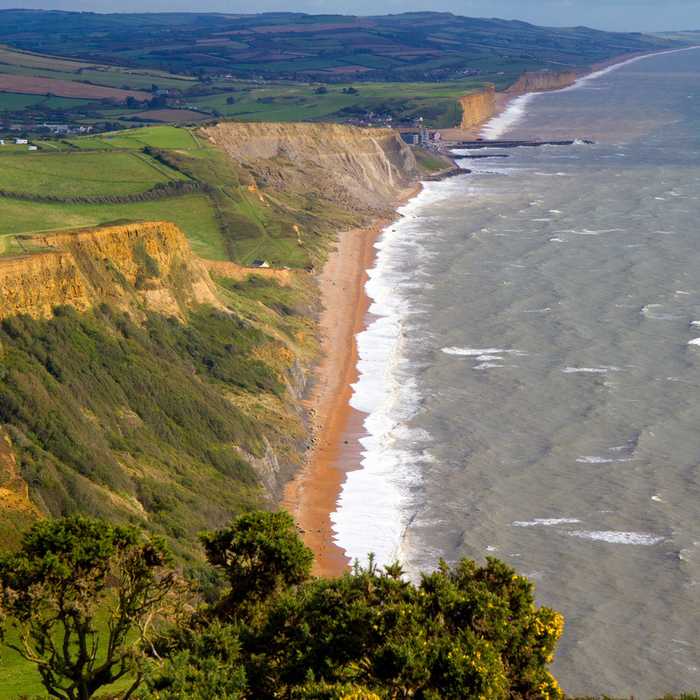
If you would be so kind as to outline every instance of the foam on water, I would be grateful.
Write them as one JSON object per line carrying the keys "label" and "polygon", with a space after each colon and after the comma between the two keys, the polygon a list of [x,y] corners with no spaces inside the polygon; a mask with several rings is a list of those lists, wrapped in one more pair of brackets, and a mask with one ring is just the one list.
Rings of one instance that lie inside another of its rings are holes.
{"label": "foam on water", "polygon": [[518,97],[511,101],[506,109],[500,114],[488,121],[481,130],[481,137],[489,140],[497,140],[520,121],[524,117],[528,105],[534,97],[534,93],[529,93]]}
{"label": "foam on water", "polygon": [[348,474],[331,519],[336,542],[350,558],[364,561],[370,552],[375,554],[379,564],[387,564],[400,557],[402,539],[410,514],[410,488],[420,480],[419,469],[430,460],[429,454],[417,459],[415,448],[430,439],[426,432],[407,428],[406,424],[415,413],[420,397],[402,352],[406,321],[416,310],[409,307],[402,294],[402,286],[415,283],[401,266],[409,259],[415,275],[420,273],[415,264],[421,257],[422,228],[418,211],[450,194],[447,183],[427,183],[422,192],[399,210],[403,218],[386,229],[375,246],[377,251],[374,267],[368,271],[367,293],[371,300],[370,312],[374,318],[366,329],[357,336],[358,352],[358,380],[353,386],[351,406],[367,415],[364,421],[365,436],[360,439],[362,451],[361,468]]}
{"label": "foam on water", "polygon": [[631,458],[617,458],[603,457],[592,455],[588,456],[581,456],[575,459],[577,463],[596,464],[600,464],[619,463],[632,461]]}
{"label": "foam on water", "polygon": [[651,546],[663,542],[665,538],[651,533],[630,532],[622,531],[573,530],[567,533],[571,536],[588,540],[604,542],[612,544],[623,544]]}
{"label": "foam on water", "polygon": [[563,374],[606,374],[610,372],[615,372],[620,371],[620,368],[613,366],[589,367],[578,367],[568,366],[561,370]]}
{"label": "foam on water", "polygon": [[577,524],[581,522],[578,518],[569,518],[565,517],[563,518],[537,518],[527,521],[515,521],[510,524],[515,527],[519,527],[523,528],[528,527],[535,527],[542,526],[546,527],[555,526],[566,524]]}

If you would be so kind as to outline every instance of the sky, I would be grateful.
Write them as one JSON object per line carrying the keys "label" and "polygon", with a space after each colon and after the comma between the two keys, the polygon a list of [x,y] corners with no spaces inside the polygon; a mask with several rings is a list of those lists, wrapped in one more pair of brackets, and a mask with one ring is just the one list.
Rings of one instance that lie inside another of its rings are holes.
{"label": "sky", "polygon": [[656,31],[700,29],[700,0],[385,0],[379,4],[374,0],[254,0],[136,0],[0,0],[0,9],[13,7],[108,12],[209,11],[239,13],[249,13],[269,11],[293,11],[324,14],[385,14],[416,10],[448,11],[467,16],[517,19],[548,26],[565,26],[584,25],[600,29],[622,31]]}

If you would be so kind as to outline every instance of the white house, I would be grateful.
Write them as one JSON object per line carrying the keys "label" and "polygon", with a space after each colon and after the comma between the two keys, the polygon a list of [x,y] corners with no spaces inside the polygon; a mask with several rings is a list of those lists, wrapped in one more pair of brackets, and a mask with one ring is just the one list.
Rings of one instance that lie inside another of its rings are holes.
{"label": "white house", "polygon": [[26,139],[16,138],[15,140],[15,144],[18,145],[26,145],[28,144],[28,140]]}
{"label": "white house", "polygon": [[29,151],[37,151],[38,149],[38,147],[33,145],[29,145],[28,148]]}
{"label": "white house", "polygon": [[5,145],[5,141],[4,139],[0,139],[0,146],[4,146]]}

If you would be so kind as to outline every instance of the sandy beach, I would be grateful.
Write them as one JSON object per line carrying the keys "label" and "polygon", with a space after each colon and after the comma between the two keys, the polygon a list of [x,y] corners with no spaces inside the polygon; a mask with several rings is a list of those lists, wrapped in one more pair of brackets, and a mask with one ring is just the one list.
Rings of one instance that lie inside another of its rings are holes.
{"label": "sandy beach", "polygon": [[[305,407],[310,417],[313,445],[305,465],[285,489],[282,505],[294,516],[305,542],[315,553],[314,575],[339,576],[351,565],[341,548],[334,544],[330,516],[335,508],[346,473],[360,467],[361,451],[358,439],[362,436],[364,415],[350,407],[351,385],[357,378],[357,348],[355,336],[365,328],[369,303],[365,290],[367,271],[373,264],[375,253],[374,244],[384,228],[391,223],[391,219],[381,219],[369,228],[343,231],[338,236],[336,248],[330,255],[319,278],[322,308],[319,326],[321,335],[322,358],[314,373],[314,383]],[[421,186],[417,185],[404,192],[397,207],[420,192]]]}

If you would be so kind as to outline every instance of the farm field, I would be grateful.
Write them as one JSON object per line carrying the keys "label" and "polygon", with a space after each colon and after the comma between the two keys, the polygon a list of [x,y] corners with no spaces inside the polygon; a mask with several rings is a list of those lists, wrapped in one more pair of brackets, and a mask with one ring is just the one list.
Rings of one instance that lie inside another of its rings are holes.
{"label": "farm field", "polygon": [[[347,85],[328,85],[278,84],[268,87],[249,87],[230,92],[194,99],[193,103],[202,109],[216,112],[229,119],[248,121],[306,121],[323,120],[344,121],[362,116],[369,112],[388,114],[396,119],[410,119],[422,115],[432,126],[443,127],[450,126],[459,121],[457,100],[460,96],[483,87],[484,81],[477,79],[440,83],[351,83]],[[228,103],[229,98],[233,98],[233,104]]]}
{"label": "farm field", "polygon": [[0,150],[0,191],[18,193],[42,197],[51,196],[65,198],[111,196],[122,196],[143,192],[159,184],[186,179],[181,174],[140,153],[115,152],[100,154],[88,152],[32,152],[3,155]]}
{"label": "farm field", "polygon": [[[428,126],[442,128],[457,126],[461,117],[454,98],[488,82],[502,89],[516,81],[523,71],[581,69],[623,54],[652,51],[679,45],[669,37],[595,31],[585,27],[553,28],[495,19],[478,19],[443,13],[422,12],[370,17],[259,14],[249,15],[160,13],[103,15],[91,13],[0,10],[0,126],[20,122],[32,134],[46,132],[45,122],[91,127],[99,133],[152,120],[180,124],[224,117],[239,120],[381,122],[384,117],[407,125],[420,116]],[[81,99],[86,102],[67,104],[2,99],[3,92]],[[109,100],[124,105],[116,114]]]}
{"label": "farm field", "polygon": [[8,198],[0,197],[0,209],[4,215],[0,218],[0,253],[9,254],[21,251],[12,238],[18,234],[29,234],[61,229],[100,225],[121,220],[157,220],[166,219],[175,223],[184,231],[195,253],[203,257],[215,260],[229,259],[209,198],[204,195],[194,194],[164,200],[118,204],[95,204],[97,205],[29,202]]}
{"label": "farm field", "polygon": [[106,133],[92,137],[79,137],[62,140],[59,145],[80,149],[92,150],[97,149],[127,149],[140,150],[146,147],[165,149],[190,150],[202,148],[202,145],[191,130],[171,126],[159,125]]}
{"label": "farm field", "polygon": [[105,99],[119,102],[124,101],[129,97],[137,99],[148,99],[147,93],[130,90],[126,90],[66,80],[32,76],[13,75],[0,72],[0,91],[14,92],[43,95],[50,94],[63,97],[92,99],[96,100]]}

